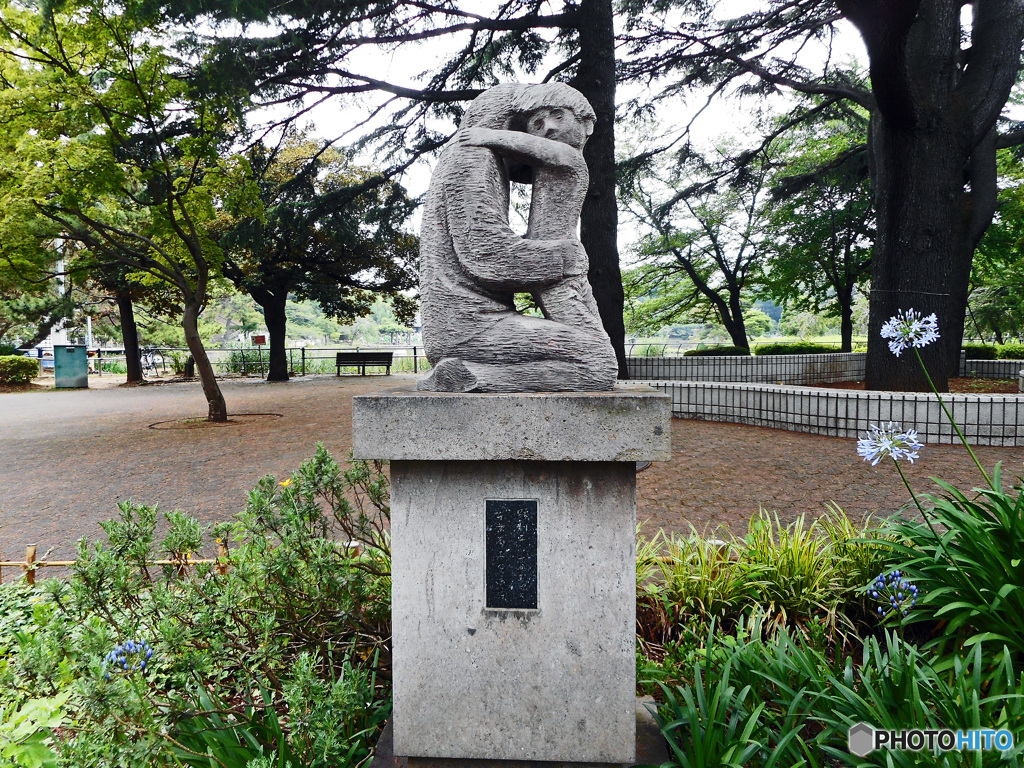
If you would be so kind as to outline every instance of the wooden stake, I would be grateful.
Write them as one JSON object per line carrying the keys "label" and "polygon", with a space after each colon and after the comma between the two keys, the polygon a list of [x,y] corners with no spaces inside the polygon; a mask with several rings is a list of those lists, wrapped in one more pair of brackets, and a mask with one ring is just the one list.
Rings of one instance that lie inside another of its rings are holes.
{"label": "wooden stake", "polygon": [[227,544],[222,541],[218,541],[218,571],[221,576],[227,575],[228,567],[228,562],[229,556]]}
{"label": "wooden stake", "polygon": [[29,585],[34,585],[35,581],[35,568],[34,568],[36,557],[37,545],[33,544],[26,547],[26,561],[25,565],[26,573],[26,580]]}

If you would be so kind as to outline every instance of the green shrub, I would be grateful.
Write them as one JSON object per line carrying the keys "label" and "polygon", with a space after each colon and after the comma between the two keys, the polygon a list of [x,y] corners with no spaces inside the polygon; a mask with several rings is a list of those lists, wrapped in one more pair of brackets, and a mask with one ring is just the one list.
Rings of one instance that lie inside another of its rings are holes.
{"label": "green shrub", "polygon": [[222,367],[222,372],[227,373],[266,374],[269,366],[269,351],[253,349],[230,349],[227,362]]}
{"label": "green shrub", "polygon": [[976,489],[968,495],[942,481],[936,481],[943,492],[942,497],[921,497],[928,520],[900,520],[894,528],[904,541],[893,546],[902,555],[901,568],[920,590],[917,608],[907,620],[914,622],[942,622],[935,642],[955,650],[983,641],[1006,645],[1019,663],[1024,662],[1024,568],[1021,564],[1021,542],[1024,535],[1024,491],[1019,485],[1008,490],[1003,488],[998,465],[992,479],[996,490],[989,488]]}
{"label": "green shrub", "polygon": [[846,765],[862,768],[1015,764],[1024,748],[1019,742],[1011,753],[976,753],[971,757],[956,751],[935,753],[880,749],[862,758],[848,752],[847,729],[859,721],[882,729],[995,728],[1017,733],[1024,723],[1024,687],[1008,653],[986,654],[980,643],[964,655],[941,656],[922,650],[895,632],[886,632],[883,638],[869,637],[857,654],[833,658],[804,637],[785,628],[771,632],[768,618],[756,615],[732,633],[708,632],[705,648],[682,685],[663,687],[665,704],[659,707],[659,720],[671,748],[669,765],[823,766]]}
{"label": "green shrub", "polygon": [[111,360],[103,359],[100,363],[102,367],[101,369],[103,373],[119,374],[123,374],[127,373],[127,367],[125,361],[121,360]]}
{"label": "green shrub", "polygon": [[[208,535],[197,520],[178,511],[164,514],[166,535],[157,535],[158,509],[130,502],[120,505],[120,518],[103,523],[104,543],[81,542],[71,578],[38,586],[0,585],[0,711],[18,711],[30,699],[72,692],[67,719],[75,725],[52,739],[62,764],[83,768],[113,768],[117,766],[246,765],[257,758],[276,768],[278,756],[302,766],[353,766],[366,759],[390,708],[390,561],[387,522],[388,484],[380,465],[356,462],[342,469],[320,445],[315,456],[281,484],[273,476],[262,479],[236,521],[215,526],[214,535],[235,541],[226,574],[206,563],[187,568],[151,565],[152,559],[187,560],[203,550]],[[107,666],[112,649],[131,640],[147,640],[153,651],[146,667],[127,671]],[[337,541],[361,540],[366,546],[360,555]],[[174,746],[202,754],[212,749],[215,760],[174,752]],[[39,726],[39,739],[50,738]]]}
{"label": "green shrub", "polygon": [[997,347],[991,345],[976,343],[965,343],[961,346],[965,354],[965,359],[972,360],[995,360],[997,357]]}
{"label": "green shrub", "polygon": [[695,349],[684,352],[684,356],[750,356],[750,350],[746,348],[726,345],[721,346]]}
{"label": "green shrub", "polygon": [[704,677],[699,666],[694,669],[694,684],[677,690],[678,697],[667,687],[663,686],[665,704],[659,708],[659,723],[670,750],[670,760],[661,767],[676,766],[683,768],[744,768],[760,752],[761,746],[753,736],[761,724],[760,717],[764,708],[763,703],[753,708],[749,706],[750,686],[738,689],[729,682],[729,664],[719,675]]}
{"label": "green shrub", "polygon": [[0,356],[0,384],[11,384],[15,385],[28,383],[39,374],[39,365],[37,359],[14,355]]}
{"label": "green shrub", "polygon": [[18,354],[18,350],[16,346],[12,344],[4,343],[0,343],[0,357],[5,356],[13,356]]}
{"label": "green shrub", "polygon": [[1006,344],[998,346],[996,355],[998,359],[1015,360],[1024,360],[1024,344]]}
{"label": "green shrub", "polygon": [[752,353],[757,356],[770,355],[793,355],[838,353],[839,349],[833,345],[810,342],[780,342],[756,345]]}
{"label": "green shrub", "polygon": [[892,531],[877,530],[870,518],[860,525],[854,524],[838,506],[833,505],[809,527],[802,516],[784,527],[776,517],[763,512],[752,520],[746,538],[711,541],[693,532],[688,536],[658,534],[649,541],[638,541],[637,600],[638,634],[640,643],[663,648],[667,654],[661,667],[667,678],[676,678],[689,663],[692,649],[699,648],[701,639],[686,629],[689,625],[706,628],[714,620],[731,627],[756,612],[769,616],[774,626],[790,626],[822,643],[840,642],[857,627],[878,625],[864,596],[864,586],[896,559]]}
{"label": "green shrub", "polygon": [[8,713],[0,705],[0,766],[19,768],[58,768],[58,755],[52,750],[53,730],[62,726],[66,715],[65,705],[72,692],[66,691],[57,696],[48,698],[39,698],[28,700],[20,707]]}

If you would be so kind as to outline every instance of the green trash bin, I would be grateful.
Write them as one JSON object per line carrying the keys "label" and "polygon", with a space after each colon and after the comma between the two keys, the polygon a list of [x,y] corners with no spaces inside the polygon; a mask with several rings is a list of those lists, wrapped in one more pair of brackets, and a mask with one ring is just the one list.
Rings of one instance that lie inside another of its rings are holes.
{"label": "green trash bin", "polygon": [[53,345],[54,358],[55,388],[88,388],[88,362],[86,345]]}

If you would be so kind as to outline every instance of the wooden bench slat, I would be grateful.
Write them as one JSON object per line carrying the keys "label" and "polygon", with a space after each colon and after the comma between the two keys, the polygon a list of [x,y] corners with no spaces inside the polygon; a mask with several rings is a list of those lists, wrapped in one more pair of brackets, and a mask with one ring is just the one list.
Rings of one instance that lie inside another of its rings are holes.
{"label": "wooden bench slat", "polygon": [[386,366],[386,375],[390,375],[390,368],[393,363],[393,352],[336,352],[336,375],[340,375],[340,368],[344,366],[359,367],[361,375],[366,375],[366,366]]}

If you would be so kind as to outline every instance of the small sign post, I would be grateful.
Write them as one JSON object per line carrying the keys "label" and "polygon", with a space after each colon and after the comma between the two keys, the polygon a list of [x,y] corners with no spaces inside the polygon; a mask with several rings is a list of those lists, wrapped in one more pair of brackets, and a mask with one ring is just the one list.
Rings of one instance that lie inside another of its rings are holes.
{"label": "small sign post", "polygon": [[259,373],[263,375],[262,362],[262,345],[266,344],[266,336],[262,334],[252,336],[252,341],[255,346],[257,346],[258,352]]}

